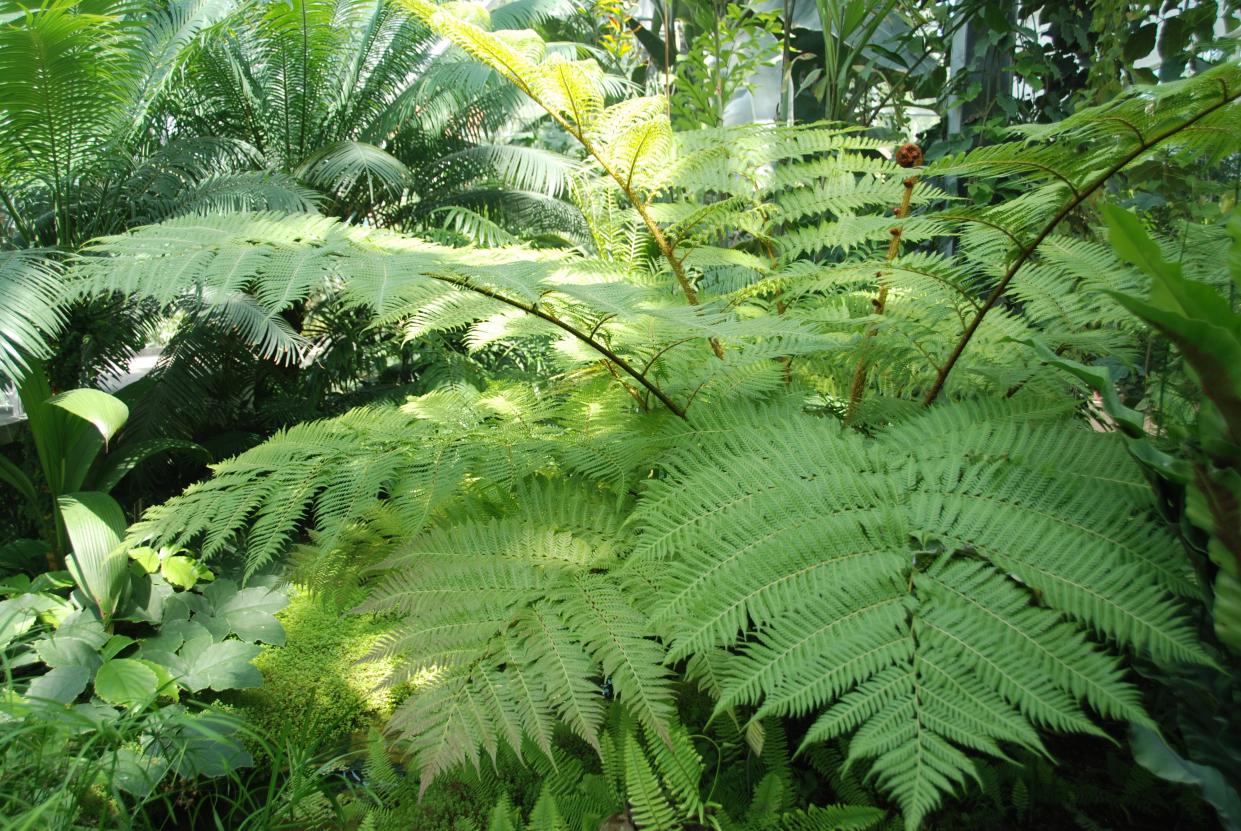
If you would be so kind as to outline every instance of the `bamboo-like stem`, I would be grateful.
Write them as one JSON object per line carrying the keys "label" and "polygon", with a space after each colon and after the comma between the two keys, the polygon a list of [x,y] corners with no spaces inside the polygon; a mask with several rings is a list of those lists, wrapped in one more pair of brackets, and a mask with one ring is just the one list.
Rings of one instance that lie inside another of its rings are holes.
{"label": "bamboo-like stem", "polygon": [[1231,90],[1221,81],[1223,92],[1220,100],[1184,121],[1167,129],[1156,135],[1139,140],[1136,146],[1088,184],[1073,190],[1073,195],[1054,215],[1033,240],[1021,247],[1000,281],[987,297],[956,344],[922,401],[925,408],[935,402],[952,370],[978,329],[984,317],[1005,293],[1014,276],[1028,261],[1042,243],[1067,216],[1115,175],[1152,148],[1241,97],[1241,90]]}
{"label": "bamboo-like stem", "polygon": [[[844,425],[849,426],[863,397],[868,375],[868,362],[864,353],[859,359],[853,376],[848,403],[844,418]],[[898,220],[908,215],[913,191],[918,181],[918,176],[910,176],[903,181],[903,191],[900,205],[896,208],[894,214]],[[889,289],[889,285],[883,270],[875,272],[878,283],[878,294],[873,302],[876,314],[882,316],[885,312]],[[890,230],[891,235],[885,259],[886,264],[892,263],[899,254],[903,230],[901,226],[895,226]],[[878,325],[872,325],[866,332],[863,339],[863,344],[876,336],[878,331]],[[907,145],[904,147],[916,147],[916,145]],[[921,151],[917,155],[920,162]]]}

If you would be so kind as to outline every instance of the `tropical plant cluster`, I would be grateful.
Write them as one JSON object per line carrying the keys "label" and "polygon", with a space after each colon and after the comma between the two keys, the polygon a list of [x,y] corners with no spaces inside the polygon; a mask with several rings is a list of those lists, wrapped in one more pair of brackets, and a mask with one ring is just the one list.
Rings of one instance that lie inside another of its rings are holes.
{"label": "tropical plant cluster", "polygon": [[829,829],[1241,828],[1241,244],[1241,79],[1234,3],[907,3],[885,0],[628,4],[533,0],[485,4],[408,0],[16,0],[0,7],[0,368],[16,407],[0,451],[0,671],[0,828],[423,829],[431,831],[825,831]]}

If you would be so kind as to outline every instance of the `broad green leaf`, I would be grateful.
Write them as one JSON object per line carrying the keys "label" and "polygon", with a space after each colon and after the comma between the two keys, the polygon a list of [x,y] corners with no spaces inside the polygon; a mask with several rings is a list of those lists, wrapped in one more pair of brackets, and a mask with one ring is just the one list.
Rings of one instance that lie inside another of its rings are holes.
{"label": "broad green leaf", "polygon": [[1179,313],[1190,319],[1220,327],[1235,337],[1241,337],[1241,317],[1233,311],[1231,303],[1212,285],[1184,278],[1180,265],[1163,260],[1156,243],[1147,235],[1136,215],[1105,205],[1104,210],[1110,227],[1112,241],[1122,259],[1134,264],[1153,279],[1149,304],[1165,312]]}
{"label": "broad green leaf", "polygon": [[66,411],[92,424],[106,443],[128,420],[129,411],[124,402],[114,396],[99,390],[84,388],[68,391],[54,396],[48,400],[48,404]]}
{"label": "broad green leaf", "polygon": [[1234,311],[1232,303],[1211,285],[1183,277],[1179,265],[1164,261],[1156,245],[1133,214],[1111,207],[1104,208],[1113,244],[1122,258],[1134,263],[1153,279],[1149,301],[1118,293],[1110,293],[1123,306],[1171,339],[1198,375],[1204,392],[1222,415],[1227,441],[1234,446],[1241,445],[1241,316]]}
{"label": "broad green leaf", "polygon": [[106,661],[113,659],[128,647],[135,643],[134,639],[124,635],[117,634],[110,637],[100,651],[101,657]]}
{"label": "broad green leaf", "polygon": [[1204,392],[1218,410],[1232,445],[1241,445],[1241,316],[1234,311],[1232,303],[1211,285],[1184,278],[1178,265],[1164,261],[1155,243],[1144,230],[1135,215],[1113,207],[1104,207],[1113,244],[1120,256],[1136,265],[1153,279],[1149,301],[1119,293],[1110,293],[1123,306],[1171,339],[1198,375]]}
{"label": "broad green leaf", "polygon": [[38,506],[38,497],[34,485],[27,475],[4,455],[0,454],[0,480],[14,487],[32,506]]}
{"label": "broad green leaf", "polygon": [[[250,662],[262,651],[259,646],[234,640],[210,643],[203,648],[185,656],[190,662],[184,682],[189,689],[196,692],[208,688],[220,691],[229,689],[259,687],[263,681],[258,669]],[[195,646],[202,641],[194,641]]]}
{"label": "broad green leaf", "polygon": [[179,649],[186,639],[186,628],[192,625],[189,621],[171,621],[161,626],[157,634],[142,641],[142,648],[143,652],[149,649],[173,652]]}
{"label": "broad green leaf", "polygon": [[41,592],[54,591],[72,587],[74,583],[69,571],[60,570],[40,573],[30,584],[30,592]]}
{"label": "broad green leaf", "polygon": [[56,631],[56,636],[71,636],[83,639],[91,643],[94,648],[99,649],[107,642],[109,636],[102,622],[88,611],[84,610],[79,610],[63,621]]}
{"label": "broad green leaf", "polygon": [[186,642],[203,638],[211,640],[211,635],[200,622],[188,620],[171,620],[164,624],[156,638],[149,639],[144,643],[168,651],[176,651]]}
{"label": "broad green leaf", "polygon": [[96,644],[82,638],[69,635],[54,635],[49,638],[36,642],[35,648],[40,658],[50,667],[67,667],[71,666],[82,667],[93,670],[99,666],[102,661]]}
{"label": "broad green leaf", "polygon": [[86,701],[73,705],[72,710],[75,722],[80,725],[83,719],[88,720],[95,729],[104,729],[115,725],[124,715],[97,697],[92,697]]}
{"label": "broad green leaf", "polygon": [[253,765],[253,759],[236,736],[240,721],[221,712],[208,711],[199,714],[177,713],[171,726],[178,737],[177,757],[174,761],[178,775],[186,778],[223,776],[236,769]]}
{"label": "broad green leaf", "polygon": [[192,594],[188,592],[177,592],[165,600],[163,619],[166,624],[173,621],[188,621],[193,611],[188,601]]}
{"label": "broad green leaf", "polygon": [[36,612],[18,599],[0,601],[0,650],[6,648],[13,640],[31,629],[37,619]]}
{"label": "broad green leaf", "polygon": [[1013,339],[1013,342],[1020,343],[1033,349],[1042,361],[1070,373],[1084,382],[1092,389],[1098,392],[1102,398],[1105,410],[1129,436],[1145,436],[1144,420],[1141,413],[1124,405],[1121,401],[1106,369],[1087,365],[1061,357],[1051,350],[1042,342],[1031,339]]}
{"label": "broad green leaf", "polygon": [[171,763],[166,759],[128,747],[121,747],[116,756],[116,766],[112,776],[112,781],[123,790],[141,799],[148,797],[167,773]]}
{"label": "broad green leaf", "polygon": [[63,474],[63,462],[67,447],[66,426],[70,416],[67,412],[50,407],[48,402],[52,395],[46,374],[41,364],[36,363],[18,386],[18,393],[27,417],[27,421],[44,476],[53,495],[62,492]]}
{"label": "broad green leaf", "polygon": [[157,681],[157,688],[159,696],[166,696],[178,701],[180,692],[176,679],[180,674],[180,672],[164,663],[146,658],[136,659],[155,673]]}
{"label": "broad green leaf", "polygon": [[125,517],[119,505],[108,495],[97,492],[82,492],[60,496],[59,503],[63,522],[73,550],[66,562],[77,585],[96,607],[101,617],[107,622],[115,611],[125,584],[126,564],[129,558],[121,543],[126,527]]}
{"label": "broad green leaf", "polygon": [[31,581],[28,575],[22,574],[15,574],[0,580],[0,595],[8,596],[25,593],[29,588]]}
{"label": "broad green leaf", "polygon": [[1144,419],[1141,413],[1123,404],[1107,370],[1101,367],[1090,366],[1059,356],[1042,343],[1032,338],[1013,341],[1032,347],[1045,363],[1063,370],[1075,376],[1100,395],[1104,410],[1116,423],[1125,437],[1130,451],[1136,459],[1173,481],[1186,482],[1192,477],[1192,471],[1187,462],[1157,448],[1146,436]]}
{"label": "broad green leaf", "polygon": [[198,579],[198,567],[196,563],[184,555],[173,555],[162,560],[160,567],[160,572],[164,579],[170,583],[185,589],[192,588]]}
{"label": "broad green leaf", "polygon": [[90,680],[91,671],[83,666],[63,666],[54,668],[31,682],[25,693],[26,698],[51,700],[64,704],[71,704],[85,689]]}
{"label": "broad green leaf", "polygon": [[209,614],[196,614],[194,620],[208,631],[214,641],[223,641],[230,633],[231,627],[227,619]]}
{"label": "broad green leaf", "polygon": [[159,569],[160,565],[160,560],[159,553],[153,548],[147,546],[135,547],[129,551],[129,556],[141,565],[148,574],[153,573]]}
{"label": "broad green leaf", "polygon": [[114,659],[104,663],[96,673],[94,685],[96,693],[104,700],[110,703],[125,706],[134,706],[150,702],[157,696],[158,680],[156,673],[141,661],[133,659]]}
{"label": "broad green leaf", "polygon": [[230,613],[226,619],[233,633],[243,640],[253,642],[260,641],[277,646],[282,646],[285,642],[285,632],[279,621],[269,612],[253,609]]}
{"label": "broad green leaf", "polygon": [[[138,659],[153,668],[158,665],[163,671],[155,670],[162,683],[166,677],[181,685],[188,671],[188,663],[186,659],[173,653],[149,648],[144,644]],[[178,696],[180,687],[175,691],[171,693],[174,698]]]}
{"label": "broad green leaf", "polygon": [[1229,330],[1204,319],[1187,317],[1179,313],[1162,309],[1131,296],[1113,293],[1113,297],[1131,312],[1165,334],[1177,347],[1198,375],[1204,393],[1218,409],[1226,424],[1232,442],[1241,446],[1241,341]]}
{"label": "broad green leaf", "polygon": [[[225,617],[241,612],[260,611],[272,614],[284,608],[288,603],[288,597],[283,593],[267,587],[251,586],[231,594],[227,590],[227,581],[220,581],[204,591],[204,595],[213,603],[216,615]],[[221,586],[224,590],[216,590],[216,586]]]}
{"label": "broad green leaf", "polygon": [[1179,277],[1179,269],[1164,260],[1157,244],[1147,233],[1140,220],[1135,214],[1112,205],[1103,205],[1102,211],[1109,228],[1109,240],[1119,256],[1149,274],[1153,275],[1166,276],[1175,268]]}
{"label": "broad green leaf", "polygon": [[122,401],[99,390],[77,389],[50,398],[46,412],[58,436],[59,456],[52,456],[52,465],[59,465],[60,471],[54,492],[58,494],[82,490],[87,476],[103,448],[128,417],[128,409]]}
{"label": "broad green leaf", "polygon": [[165,605],[174,595],[174,589],[157,574],[148,574],[136,563],[131,565],[129,572],[129,585],[125,604],[117,611],[117,618],[159,624],[165,620]]}

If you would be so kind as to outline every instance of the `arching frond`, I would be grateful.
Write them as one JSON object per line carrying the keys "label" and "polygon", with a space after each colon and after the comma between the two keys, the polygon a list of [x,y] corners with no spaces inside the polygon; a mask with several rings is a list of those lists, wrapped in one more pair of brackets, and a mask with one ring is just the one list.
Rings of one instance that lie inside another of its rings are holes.
{"label": "arching frond", "polygon": [[385,197],[392,198],[400,195],[408,181],[409,173],[405,165],[385,151],[372,145],[350,140],[344,140],[317,150],[296,169],[295,175],[322,191],[344,198],[357,190],[362,192],[366,200],[373,203]]}
{"label": "arching frond", "polygon": [[14,384],[22,379],[29,368],[31,360],[48,357],[47,338],[58,330],[62,323],[62,313],[58,299],[61,276],[57,264],[34,251],[0,251],[0,377]]}
{"label": "arching frond", "polygon": [[1081,709],[1084,702],[1103,717],[1146,721],[1136,688],[1124,678],[1114,648],[1133,650],[1162,663],[1207,662],[1176,598],[1196,595],[1192,577],[1151,512],[1139,474],[1118,442],[1025,407],[941,407],[867,442],[805,416],[768,413],[702,415],[699,429],[710,441],[687,439],[660,461],[668,477],[652,482],[632,521],[640,539],[631,565],[653,589],[654,620],[677,658],[729,646],[720,666],[719,709],[754,704],[757,715],[817,715],[802,746],[851,732],[850,758],[871,760],[879,784],[899,801],[910,829],[975,773],[971,753],[1004,757],[1003,742],[1045,752],[1036,729],[1099,733]]}

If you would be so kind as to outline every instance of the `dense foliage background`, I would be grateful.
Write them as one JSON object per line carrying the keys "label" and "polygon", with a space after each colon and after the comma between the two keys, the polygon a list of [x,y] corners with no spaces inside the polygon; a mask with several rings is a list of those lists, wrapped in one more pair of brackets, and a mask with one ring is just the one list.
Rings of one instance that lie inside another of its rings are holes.
{"label": "dense foliage background", "polygon": [[0,827],[565,831],[1078,828],[1241,828],[1241,220],[1241,83],[1235,2],[569,1],[440,4],[418,0],[0,0],[0,369],[12,411],[0,434]]}

